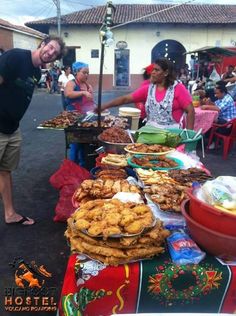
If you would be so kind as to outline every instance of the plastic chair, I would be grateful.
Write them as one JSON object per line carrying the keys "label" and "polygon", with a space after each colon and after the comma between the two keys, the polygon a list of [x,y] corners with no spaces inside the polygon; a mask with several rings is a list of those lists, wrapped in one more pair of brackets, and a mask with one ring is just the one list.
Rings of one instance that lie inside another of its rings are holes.
{"label": "plastic chair", "polygon": [[[216,139],[216,148],[217,148],[219,144],[219,140],[222,139],[223,141],[223,159],[227,159],[228,153],[234,142],[235,140],[236,142],[236,118],[235,118],[230,121],[222,125],[223,124],[218,124],[214,123],[212,126],[208,143],[207,148],[208,150],[213,140],[215,136]],[[224,135],[218,132],[217,131],[218,128],[223,127],[230,127],[231,125],[232,127],[231,131],[229,135]]]}

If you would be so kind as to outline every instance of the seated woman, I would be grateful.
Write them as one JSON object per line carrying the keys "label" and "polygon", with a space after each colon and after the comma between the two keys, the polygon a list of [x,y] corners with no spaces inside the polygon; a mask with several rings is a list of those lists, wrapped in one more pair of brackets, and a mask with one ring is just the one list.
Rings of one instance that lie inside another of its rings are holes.
{"label": "seated woman", "polygon": [[147,124],[162,128],[170,128],[179,127],[184,116],[186,113],[186,127],[189,129],[193,129],[194,125],[194,110],[191,97],[188,91],[183,84],[176,81],[173,66],[166,58],[156,59],[151,75],[150,83],[141,87],[132,93],[124,96],[119,97],[107,103],[102,105],[102,110],[121,105],[130,103],[145,102],[145,106],[147,117]]}
{"label": "seated woman", "polygon": [[[216,85],[215,91],[215,95],[217,99],[215,102],[208,105],[203,105],[201,109],[217,111],[219,112],[217,123],[220,124],[224,124],[233,119],[236,118],[236,107],[234,103],[234,101],[232,97],[227,91],[227,89],[225,85],[222,81],[218,81]],[[231,130],[230,128],[220,128],[219,127],[218,132],[223,134],[228,136]]]}
{"label": "seated woman", "polygon": [[[67,83],[64,92],[66,99],[67,106],[65,110],[73,111],[71,110],[76,110],[85,115],[89,111],[94,111],[94,101],[92,85],[88,84],[89,69],[88,64],[81,62],[76,62],[72,64],[72,69],[75,76],[75,80],[72,80]],[[77,143],[70,144],[70,153],[69,158],[73,161],[80,164],[82,166],[84,166],[84,159],[83,154],[82,145]]]}

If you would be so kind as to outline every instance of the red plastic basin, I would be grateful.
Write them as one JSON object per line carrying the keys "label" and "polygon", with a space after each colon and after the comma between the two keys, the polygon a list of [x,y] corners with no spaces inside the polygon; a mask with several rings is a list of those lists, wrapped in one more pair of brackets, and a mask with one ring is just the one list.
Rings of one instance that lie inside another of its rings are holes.
{"label": "red plastic basin", "polygon": [[188,190],[187,193],[190,199],[190,203],[189,207],[190,215],[195,221],[204,226],[215,231],[232,236],[236,236],[236,214],[225,212],[210,205],[198,199],[192,194],[192,190]]}
{"label": "red plastic basin", "polygon": [[211,254],[220,258],[230,260],[236,260],[236,237],[234,236],[226,235],[215,231],[205,227],[197,222],[191,217],[189,208],[190,204],[190,200],[184,200],[181,206],[181,211],[185,219],[191,236],[194,241],[203,249],[207,251],[207,253]]}

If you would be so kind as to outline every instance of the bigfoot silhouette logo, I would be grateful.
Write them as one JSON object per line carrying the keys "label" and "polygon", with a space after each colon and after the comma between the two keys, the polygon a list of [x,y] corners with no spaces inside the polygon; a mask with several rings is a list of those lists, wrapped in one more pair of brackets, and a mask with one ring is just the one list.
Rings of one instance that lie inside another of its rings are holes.
{"label": "bigfoot silhouette logo", "polygon": [[46,280],[52,277],[52,274],[42,265],[37,265],[35,261],[31,261],[30,263],[25,262],[23,258],[15,258],[13,262],[9,264],[14,270],[14,277],[15,285],[11,287],[7,287],[4,289],[5,293],[5,310],[12,312],[12,311],[17,312],[40,312],[45,311],[49,312],[51,311],[55,312],[57,308],[57,304],[55,301],[56,291],[56,287],[51,287],[45,286]]}
{"label": "bigfoot silhouette logo", "polygon": [[52,274],[46,270],[46,268],[42,265],[38,267],[35,262],[36,261],[31,261],[31,263],[29,264],[24,262],[24,260],[20,258],[19,260],[19,258],[12,261],[14,262],[10,264],[14,269],[15,267],[15,282],[17,287],[25,288],[27,287],[32,288],[37,287],[35,288],[40,288],[44,285],[45,281],[45,278],[49,278],[53,275]]}

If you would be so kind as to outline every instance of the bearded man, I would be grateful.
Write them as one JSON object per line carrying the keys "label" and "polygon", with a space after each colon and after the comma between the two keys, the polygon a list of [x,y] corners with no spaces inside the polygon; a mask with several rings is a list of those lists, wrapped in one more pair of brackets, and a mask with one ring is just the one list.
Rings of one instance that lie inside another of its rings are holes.
{"label": "bearded man", "polygon": [[18,224],[26,226],[34,224],[34,220],[16,212],[13,204],[12,191],[12,178],[11,173],[17,166],[19,162],[20,154],[21,137],[19,127],[19,123],[26,111],[31,101],[35,85],[40,80],[41,74],[40,66],[53,62],[57,59],[61,59],[65,52],[65,45],[61,38],[53,36],[49,36],[43,40],[37,49],[33,51],[22,49],[12,49],[7,51],[0,56],[0,193],[2,197],[5,215],[5,224]]}

